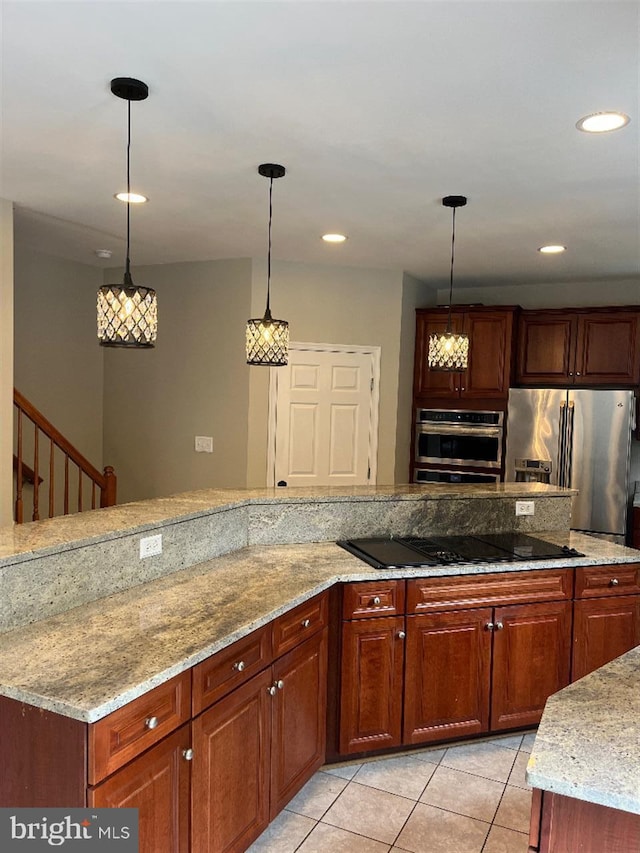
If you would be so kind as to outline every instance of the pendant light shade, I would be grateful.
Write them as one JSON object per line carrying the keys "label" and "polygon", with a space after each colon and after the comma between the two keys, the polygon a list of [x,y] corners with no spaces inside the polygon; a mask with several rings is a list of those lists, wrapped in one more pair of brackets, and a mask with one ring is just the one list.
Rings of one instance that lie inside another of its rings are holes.
{"label": "pendant light shade", "polygon": [[271,245],[272,209],[272,196],[273,180],[285,175],[285,167],[277,164],[261,164],[258,169],[259,174],[270,179],[269,192],[268,258],[267,269],[267,295],[265,315],[261,318],[248,319],[246,329],[246,356],[247,364],[274,367],[287,365],[288,361],[289,333],[289,327],[286,321],[272,318],[270,307]]}
{"label": "pendant light shade", "polygon": [[[110,347],[149,348],[154,346],[157,334],[157,298],[154,289],[134,285],[130,271],[130,208],[131,202],[127,201],[126,250],[125,270],[122,284],[106,285],[98,289],[97,300],[97,332],[100,345]],[[133,78],[114,78],[111,82],[111,90],[114,95],[127,101],[127,193],[130,198],[131,101],[139,101],[148,98],[148,88],[146,84]]]}
{"label": "pendant light shade", "polygon": [[466,206],[467,198],[463,196],[447,196],[442,199],[443,206],[452,208],[452,230],[451,249],[449,306],[447,326],[444,333],[432,334],[429,339],[428,356],[428,368],[433,371],[452,372],[460,372],[466,370],[468,363],[469,337],[461,333],[453,333],[451,324],[454,259],[455,231],[455,220],[456,208]]}

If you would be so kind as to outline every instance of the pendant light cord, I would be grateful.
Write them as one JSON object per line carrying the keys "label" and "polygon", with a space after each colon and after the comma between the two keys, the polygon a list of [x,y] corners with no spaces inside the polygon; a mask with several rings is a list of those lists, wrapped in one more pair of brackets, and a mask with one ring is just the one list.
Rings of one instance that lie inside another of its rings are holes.
{"label": "pendant light cord", "polygon": [[454,254],[455,232],[455,226],[456,208],[452,206],[452,231],[451,250],[450,273],[450,285],[449,306],[447,326],[447,334],[452,332],[451,324],[452,308],[453,273],[454,271]]}
{"label": "pendant light cord", "polygon": [[268,235],[268,268],[267,291],[267,297],[265,317],[270,315],[270,288],[271,266],[271,257],[272,239],[271,235],[272,227],[272,200],[273,176],[271,176],[269,190],[269,212]]}
{"label": "pendant light cord", "polygon": [[124,282],[125,286],[133,286],[130,270],[130,208],[131,204],[130,199],[130,157],[131,135],[131,100],[127,99],[128,110],[127,111],[127,203],[127,225],[126,227],[127,233],[126,256]]}

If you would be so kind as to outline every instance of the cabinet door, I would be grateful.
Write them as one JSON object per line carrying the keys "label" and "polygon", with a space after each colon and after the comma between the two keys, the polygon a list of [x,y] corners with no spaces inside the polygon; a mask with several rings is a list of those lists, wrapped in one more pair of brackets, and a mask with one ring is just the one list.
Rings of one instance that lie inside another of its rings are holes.
{"label": "cabinet door", "polygon": [[269,784],[271,697],[268,692],[272,682],[270,667],[194,719],[192,724],[194,753],[192,775],[192,853],[242,853],[267,825],[269,820]]}
{"label": "cabinet door", "polygon": [[611,313],[578,315],[576,354],[575,384],[594,385],[637,385],[640,381],[640,315],[632,312]]}
{"label": "cabinet door", "polygon": [[461,379],[461,396],[465,398],[507,398],[509,389],[511,374],[511,359],[513,332],[513,312],[507,311],[470,313],[465,314],[464,332],[469,335],[470,343],[468,366],[467,371]]}
{"label": "cabinet door", "polygon": [[327,644],[327,628],[320,632],[275,662],[273,668],[273,680],[277,691],[273,699],[272,718],[271,772],[271,820],[275,817],[286,804],[324,762],[326,741]]}
{"label": "cabinet door", "polygon": [[481,609],[409,616],[407,622],[404,727],[404,743],[418,743],[475,734],[488,730],[490,676],[491,632],[486,625],[491,623],[492,609]]}
{"label": "cabinet door", "polygon": [[[448,316],[446,311],[442,312],[417,313],[415,354],[414,375],[414,397],[426,397],[430,400],[441,399],[450,399],[459,397],[459,391],[454,391],[454,387],[459,387],[462,374],[434,371],[428,369],[428,352],[430,335],[443,333],[446,329]],[[464,318],[461,314],[452,314],[451,323],[453,332],[462,332]]]}
{"label": "cabinet door", "polygon": [[496,608],[494,615],[493,667],[491,713],[491,731],[536,724],[540,719],[547,698],[569,683],[572,609],[570,601]]}
{"label": "cabinet door", "polygon": [[575,315],[567,314],[549,314],[542,312],[521,315],[518,330],[518,346],[516,383],[523,385],[564,385],[573,383],[574,345],[577,321]]}
{"label": "cabinet door", "polygon": [[640,595],[624,596],[575,601],[574,617],[572,679],[574,681],[614,659],[640,643]]}
{"label": "cabinet door", "polygon": [[401,635],[404,628],[404,616],[346,622],[343,626],[342,645],[340,722],[340,754],[347,754],[401,745],[401,737],[404,640]]}
{"label": "cabinet door", "polygon": [[183,753],[191,746],[190,726],[187,724],[114,774],[109,779],[88,791],[87,803],[90,808],[137,808],[139,812],[139,853],[189,853],[189,814],[191,762],[186,759]]}

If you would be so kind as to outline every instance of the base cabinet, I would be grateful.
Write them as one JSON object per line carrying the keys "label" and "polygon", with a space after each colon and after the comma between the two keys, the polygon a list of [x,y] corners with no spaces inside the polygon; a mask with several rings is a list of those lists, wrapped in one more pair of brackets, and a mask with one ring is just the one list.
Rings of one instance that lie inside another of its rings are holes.
{"label": "base cabinet", "polygon": [[580,601],[575,603],[573,657],[572,662],[572,680],[577,680],[628,651],[640,643],[640,595],[633,595]]}
{"label": "base cabinet", "polygon": [[242,853],[325,760],[327,633],[325,629],[276,661],[273,665],[193,719],[192,853]]}

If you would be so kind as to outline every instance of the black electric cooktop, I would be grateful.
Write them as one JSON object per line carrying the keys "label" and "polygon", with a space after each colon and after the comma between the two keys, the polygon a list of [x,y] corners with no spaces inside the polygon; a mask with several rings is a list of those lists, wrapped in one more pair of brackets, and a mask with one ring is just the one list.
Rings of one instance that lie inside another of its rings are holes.
{"label": "black electric cooktop", "polygon": [[499,533],[476,536],[435,536],[424,538],[411,536],[397,537],[392,536],[341,540],[336,543],[375,568],[410,568],[448,565],[466,563],[486,563],[560,559],[584,555],[572,548],[556,545],[535,537],[520,533]]}

